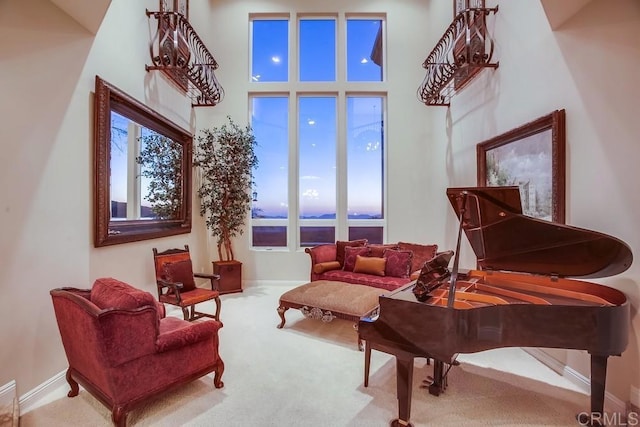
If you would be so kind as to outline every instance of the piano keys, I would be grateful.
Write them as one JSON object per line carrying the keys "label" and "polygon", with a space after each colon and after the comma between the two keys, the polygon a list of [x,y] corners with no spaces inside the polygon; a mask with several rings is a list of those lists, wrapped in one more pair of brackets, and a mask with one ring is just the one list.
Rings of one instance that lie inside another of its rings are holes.
{"label": "piano keys", "polygon": [[627,347],[630,323],[630,307],[625,294],[613,288],[575,278],[605,277],[625,271],[632,263],[632,253],[627,244],[611,236],[593,231],[531,218],[522,214],[518,187],[488,187],[484,188],[449,188],[446,193],[460,221],[460,230],[464,231],[477,257],[477,269],[458,269],[460,232],[452,272],[446,266],[452,253],[445,253],[424,268],[420,279],[380,298],[379,317],[361,319],[358,329],[361,339],[365,340],[365,386],[367,379],[371,348],[384,351],[396,357],[399,416],[391,425],[410,425],[411,389],[414,357],[434,358],[434,377],[429,392],[438,395],[446,383],[445,365],[454,363],[458,353],[472,353],[500,347],[543,347],[587,350],[591,357],[591,414],[603,414],[607,360],[609,356],[621,354]]}

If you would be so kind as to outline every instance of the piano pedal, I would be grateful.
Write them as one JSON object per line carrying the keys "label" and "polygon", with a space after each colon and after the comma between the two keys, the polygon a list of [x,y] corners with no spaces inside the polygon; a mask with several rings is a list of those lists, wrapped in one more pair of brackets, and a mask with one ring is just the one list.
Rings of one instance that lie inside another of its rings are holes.
{"label": "piano pedal", "polygon": [[439,396],[444,390],[444,388],[435,384],[431,384],[433,385],[429,386],[429,394],[436,396]]}
{"label": "piano pedal", "polygon": [[420,386],[418,387],[424,389],[425,389],[430,387],[434,382],[433,377],[428,376],[425,380],[422,381]]}
{"label": "piano pedal", "polygon": [[427,378],[421,382],[419,388],[424,389],[428,389],[430,395],[439,396],[443,392],[445,388],[444,383],[438,385],[432,376],[427,376]]}
{"label": "piano pedal", "polygon": [[394,419],[396,420],[391,421],[390,426],[393,427],[413,427],[413,425],[412,423],[407,421],[403,421],[399,419]]}
{"label": "piano pedal", "polygon": [[441,393],[445,391],[448,386],[448,374],[451,368],[460,364],[456,359],[449,364],[444,364],[443,371],[440,379],[440,383],[438,385],[433,376],[427,376],[425,380],[422,381],[420,388],[428,388],[430,394],[437,396]]}

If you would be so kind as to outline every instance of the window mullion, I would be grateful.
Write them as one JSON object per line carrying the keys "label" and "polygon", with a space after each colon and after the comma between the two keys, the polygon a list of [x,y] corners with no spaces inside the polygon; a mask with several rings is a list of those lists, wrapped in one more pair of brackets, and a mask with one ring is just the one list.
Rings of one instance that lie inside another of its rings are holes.
{"label": "window mullion", "polygon": [[337,36],[336,38],[337,42],[337,48],[336,52],[337,58],[337,72],[336,81],[338,84],[346,82],[346,21],[344,13],[340,13],[338,18],[338,22],[336,26]]}
{"label": "window mullion", "polygon": [[348,235],[347,212],[347,158],[346,129],[346,100],[344,91],[340,91],[336,99],[337,105],[337,134],[336,165],[336,181],[337,185],[336,192],[337,201],[336,212],[336,234],[339,239],[346,239]]}
{"label": "window mullion", "polygon": [[288,248],[296,248],[299,246],[299,230],[300,226],[299,215],[299,173],[300,175],[298,154],[299,152],[298,143],[298,97],[296,92],[289,92],[289,116],[288,120],[289,124],[289,170],[294,173],[289,173],[288,210],[289,223],[288,238]]}
{"label": "window mullion", "polygon": [[289,167],[289,172],[288,211],[289,223],[287,244],[289,248],[299,248],[300,223],[299,218],[299,176],[300,172],[298,155],[299,151],[299,144],[298,137],[299,133],[298,124],[298,96],[296,89],[299,85],[299,56],[298,52],[299,40],[299,17],[295,14],[289,21],[289,85],[290,89],[289,94]]}

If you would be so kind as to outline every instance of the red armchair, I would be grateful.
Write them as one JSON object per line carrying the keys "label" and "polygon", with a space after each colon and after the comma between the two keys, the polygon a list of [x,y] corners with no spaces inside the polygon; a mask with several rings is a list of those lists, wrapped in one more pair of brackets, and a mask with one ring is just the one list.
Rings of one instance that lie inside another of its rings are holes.
{"label": "red armchair", "polygon": [[224,364],[218,353],[218,330],[223,326],[219,321],[211,320],[192,323],[175,317],[165,317],[164,306],[156,301],[152,295],[112,278],[97,279],[90,291],[73,288],[59,288],[50,291],[56,318],[69,366],[66,377],[71,389],[67,396],[72,397],[79,395],[79,383],[92,395],[112,410],[112,421],[117,426],[125,426],[128,412],[149,399],[171,388],[197,379],[214,371],[214,384],[216,388],[224,387],[221,378],[224,368]]}

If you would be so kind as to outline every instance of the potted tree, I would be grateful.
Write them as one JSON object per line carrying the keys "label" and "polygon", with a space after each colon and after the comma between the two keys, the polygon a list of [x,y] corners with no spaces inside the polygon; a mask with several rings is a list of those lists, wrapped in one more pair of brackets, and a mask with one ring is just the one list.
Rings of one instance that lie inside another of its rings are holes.
{"label": "potted tree", "polygon": [[214,261],[214,273],[221,275],[220,286],[221,293],[242,291],[241,284],[241,263],[235,259],[232,243],[232,238],[243,234],[243,229],[252,200],[250,192],[253,185],[253,169],[257,167],[258,161],[254,151],[256,139],[250,126],[240,127],[227,115],[228,122],[219,127],[202,130],[195,147],[193,164],[199,171],[199,187],[197,191],[200,201],[200,213],[206,220],[206,225],[216,239],[219,261]]}

